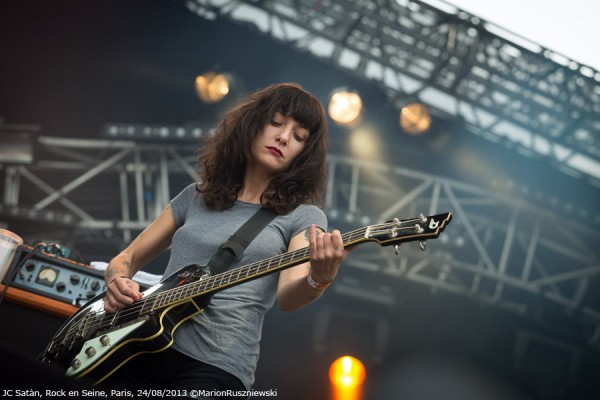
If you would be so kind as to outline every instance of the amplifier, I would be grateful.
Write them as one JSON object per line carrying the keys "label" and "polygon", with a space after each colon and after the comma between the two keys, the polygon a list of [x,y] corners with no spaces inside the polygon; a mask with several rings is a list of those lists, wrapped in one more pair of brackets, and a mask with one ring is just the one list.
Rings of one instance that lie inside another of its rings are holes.
{"label": "amplifier", "polygon": [[4,279],[4,285],[25,291],[79,308],[90,299],[106,289],[104,280],[103,272],[97,270],[88,265],[76,262],[59,256],[44,252],[34,252],[32,247],[22,244],[17,250],[10,268]]}

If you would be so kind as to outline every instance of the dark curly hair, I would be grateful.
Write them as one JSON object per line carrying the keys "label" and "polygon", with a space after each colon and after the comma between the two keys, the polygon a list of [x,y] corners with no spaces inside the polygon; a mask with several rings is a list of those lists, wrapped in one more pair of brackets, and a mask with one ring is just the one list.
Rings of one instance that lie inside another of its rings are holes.
{"label": "dark curly hair", "polygon": [[280,215],[286,214],[301,204],[321,204],[323,191],[327,180],[326,157],[328,142],[328,128],[324,108],[320,101],[296,83],[283,83],[269,86],[250,95],[226,114],[217,126],[215,134],[204,141],[198,156],[198,164],[201,180],[197,187],[208,207],[219,210],[223,210],[232,207],[242,186],[247,159],[254,139],[272,119],[276,112],[292,117],[304,128],[310,132],[306,145],[288,168],[275,176],[261,197],[262,205],[273,209]]}

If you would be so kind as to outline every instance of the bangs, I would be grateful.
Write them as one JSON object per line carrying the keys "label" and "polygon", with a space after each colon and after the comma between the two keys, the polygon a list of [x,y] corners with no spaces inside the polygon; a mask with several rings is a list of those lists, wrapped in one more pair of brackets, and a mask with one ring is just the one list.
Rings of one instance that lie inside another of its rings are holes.
{"label": "bangs", "polygon": [[308,130],[312,135],[320,129],[321,125],[325,123],[324,118],[324,111],[320,102],[314,97],[306,91],[293,88],[293,90],[286,90],[281,93],[281,97],[278,102],[278,111],[286,116],[290,116],[300,124],[304,128]]}

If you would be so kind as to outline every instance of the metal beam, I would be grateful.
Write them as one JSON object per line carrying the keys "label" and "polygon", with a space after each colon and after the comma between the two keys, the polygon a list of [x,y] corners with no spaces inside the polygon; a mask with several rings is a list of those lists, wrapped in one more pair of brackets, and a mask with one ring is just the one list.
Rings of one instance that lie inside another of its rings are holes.
{"label": "metal beam", "polygon": [[600,114],[600,72],[523,38],[502,37],[498,27],[464,11],[450,6],[442,10],[420,0],[327,0],[316,2],[312,0],[187,0],[186,5],[194,14],[210,19],[224,18],[244,25],[300,51],[307,53],[382,88],[399,108],[409,99],[424,102],[439,116],[461,120],[471,132],[515,150],[520,154],[546,162],[558,170],[600,186],[600,122],[596,116]]}
{"label": "metal beam", "polygon": [[[539,205],[515,195],[492,191],[443,177],[404,168],[329,154],[329,181],[325,202],[330,225],[343,231],[396,217],[403,219],[416,217],[419,213],[452,211],[455,218],[442,235],[428,246],[429,250],[424,253],[411,243],[403,245],[397,258],[389,249],[375,245],[363,246],[348,259],[345,274],[366,274],[389,285],[400,279],[427,285],[433,290],[450,291],[478,301],[521,313],[532,312],[530,301],[532,296],[544,302],[570,310],[570,316],[600,323],[600,306],[589,292],[598,283],[600,270],[597,248],[600,238],[597,227],[572,219],[566,219],[557,211],[542,209]],[[58,223],[72,228],[70,233],[115,231],[121,235],[124,244],[148,225],[174,194],[169,186],[176,181],[186,184],[197,180],[195,157],[189,154],[189,145],[130,143],[113,140],[108,147],[106,142],[75,139],[40,138],[40,153],[49,156],[29,165],[0,168],[0,181],[5,182],[0,209],[0,220],[10,220]],[[115,215],[98,215],[90,205],[69,198],[78,194],[85,177],[91,182],[104,177],[106,189],[96,201],[115,205]],[[43,150],[53,146],[70,148],[77,156],[76,163],[54,163],[53,156],[65,157],[66,153]],[[60,193],[43,201],[43,210],[39,208],[40,200],[31,194],[38,191]],[[107,160],[98,166],[90,155],[97,154],[101,148]],[[42,172],[53,178],[51,182],[43,181]],[[373,179],[374,175],[384,175],[386,179]],[[74,173],[79,177],[74,181],[69,179]],[[138,186],[131,191],[132,181]]]}

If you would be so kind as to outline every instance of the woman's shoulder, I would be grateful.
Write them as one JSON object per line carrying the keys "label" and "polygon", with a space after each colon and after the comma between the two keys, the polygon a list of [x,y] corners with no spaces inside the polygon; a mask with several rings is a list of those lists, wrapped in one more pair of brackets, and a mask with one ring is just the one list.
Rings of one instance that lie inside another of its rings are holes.
{"label": "woman's shoulder", "polygon": [[191,197],[189,196],[194,196],[199,193],[197,189],[197,183],[191,183],[186,186],[179,192],[178,196],[186,196]]}
{"label": "woman's shoulder", "polygon": [[308,204],[301,204],[287,214],[276,219],[276,224],[285,227],[291,231],[291,237],[306,229],[313,223],[323,230],[327,230],[327,218],[324,211],[316,205]]}
{"label": "woman's shoulder", "polygon": [[319,207],[315,205],[311,204],[301,204],[289,213],[286,217],[293,221],[303,224],[307,223],[314,223],[320,226],[326,225],[327,218],[325,212]]}
{"label": "woman's shoulder", "polygon": [[293,213],[300,214],[312,214],[325,215],[323,209],[313,204],[301,204],[295,208],[291,213],[292,215]]}
{"label": "woman's shoulder", "polygon": [[171,200],[171,204],[174,205],[190,204],[201,194],[197,190],[197,183],[191,183],[185,187]]}

